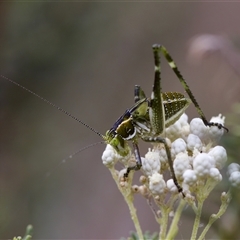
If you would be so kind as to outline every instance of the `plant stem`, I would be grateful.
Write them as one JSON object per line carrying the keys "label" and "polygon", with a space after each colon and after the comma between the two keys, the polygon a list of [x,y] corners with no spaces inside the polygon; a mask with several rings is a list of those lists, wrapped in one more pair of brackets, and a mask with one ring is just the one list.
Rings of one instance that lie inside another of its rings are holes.
{"label": "plant stem", "polygon": [[167,239],[169,240],[174,239],[174,238],[176,235],[178,231],[178,223],[181,216],[182,211],[186,204],[186,201],[183,199],[181,199],[181,200],[176,211],[170,228],[168,232],[168,234],[166,238]]}
{"label": "plant stem", "polygon": [[133,201],[134,199],[133,194],[131,188],[131,183],[132,179],[129,174],[129,182],[127,186],[122,187],[119,183],[119,178],[114,167],[109,168],[109,169],[113,178],[115,181],[116,185],[117,185],[119,190],[122,194],[129,208],[132,221],[133,221],[139,239],[144,239],[143,235],[138,218],[136,209],[134,206]]}
{"label": "plant stem", "polygon": [[196,210],[196,215],[193,227],[192,235],[191,236],[191,240],[195,240],[197,236],[198,228],[199,230],[200,221],[202,210],[204,200],[199,199],[201,200],[198,201],[197,212]]}
{"label": "plant stem", "polygon": [[207,225],[204,229],[200,236],[199,236],[198,240],[202,240],[204,239],[206,234],[214,222],[222,216],[225,212],[228,206],[231,199],[231,194],[229,190],[226,194],[222,195],[222,203],[219,210],[217,214],[212,214],[209,219],[209,221]]}
{"label": "plant stem", "polygon": [[160,227],[159,240],[164,240],[166,239],[166,235],[168,223],[169,211],[165,208],[167,207],[161,207],[161,214],[162,216],[159,222],[160,222]]}

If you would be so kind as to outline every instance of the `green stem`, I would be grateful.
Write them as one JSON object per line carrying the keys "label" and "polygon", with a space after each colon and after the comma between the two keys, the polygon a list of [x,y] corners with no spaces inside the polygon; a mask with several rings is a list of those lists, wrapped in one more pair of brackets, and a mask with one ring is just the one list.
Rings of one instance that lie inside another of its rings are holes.
{"label": "green stem", "polygon": [[166,208],[162,207],[161,210],[161,215],[162,215],[160,223],[160,227],[159,240],[165,240],[166,238],[167,229],[168,223],[169,212]]}
{"label": "green stem", "polygon": [[205,236],[208,231],[214,222],[222,216],[225,212],[228,206],[231,199],[231,194],[229,190],[226,194],[222,195],[222,203],[219,210],[217,214],[212,214],[209,219],[209,221],[207,225],[204,229],[200,236],[199,236],[198,240],[202,240],[205,239]]}
{"label": "green stem", "polygon": [[196,214],[195,220],[194,222],[193,229],[191,237],[191,240],[195,240],[197,236],[198,230],[199,228],[201,215],[202,211],[203,203],[205,201],[200,200],[198,203]]}
{"label": "green stem", "polygon": [[161,216],[163,216],[156,221],[160,224],[159,240],[165,240],[166,238],[167,231],[169,219],[169,214],[172,210],[173,212],[173,206],[175,202],[178,197],[178,195],[173,196],[169,199],[168,204],[163,203],[158,205],[161,211]]}
{"label": "green stem", "polygon": [[109,168],[110,171],[112,176],[115,181],[116,185],[117,185],[119,190],[122,194],[129,208],[132,221],[133,221],[136,231],[138,235],[139,239],[144,239],[144,238],[140,225],[137,215],[137,212],[135,207],[134,206],[133,201],[134,199],[133,194],[131,189],[131,185],[132,179],[130,175],[129,176],[128,182],[127,184],[129,185],[122,187],[119,183],[119,177],[114,168],[115,167]]}
{"label": "green stem", "polygon": [[170,229],[169,228],[168,234],[166,238],[168,240],[174,239],[174,238],[176,235],[178,231],[178,223],[180,219],[184,206],[185,208],[186,203],[187,202],[183,199],[182,198],[175,213]]}

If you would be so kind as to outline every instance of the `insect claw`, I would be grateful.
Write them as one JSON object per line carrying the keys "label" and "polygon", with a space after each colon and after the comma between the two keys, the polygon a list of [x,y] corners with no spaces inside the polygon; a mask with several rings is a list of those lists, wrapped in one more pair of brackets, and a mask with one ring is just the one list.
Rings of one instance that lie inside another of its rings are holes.
{"label": "insect claw", "polygon": [[181,187],[181,191],[179,189],[179,194],[181,192],[181,193],[184,199],[186,196],[184,193],[182,188]]}
{"label": "insect claw", "polygon": [[228,133],[229,132],[228,128],[227,128],[223,126],[224,130]]}
{"label": "insect claw", "polygon": [[183,188],[180,186],[175,178],[175,176],[173,179],[174,183],[178,190],[178,192],[182,194],[183,198],[185,198],[185,194],[183,192]]}
{"label": "insect claw", "polygon": [[128,176],[131,170],[132,172],[132,170],[136,171],[140,170],[142,166],[142,164],[138,164],[138,163],[135,165],[127,168],[126,173],[125,172],[123,178],[124,176],[124,180],[127,180]]}
{"label": "insect claw", "polygon": [[212,127],[210,126],[215,126],[219,128],[219,129],[223,129],[227,132],[229,132],[228,128],[227,128],[220,123],[213,122],[209,122],[208,121],[207,126]]}
{"label": "insect claw", "polygon": [[228,128],[227,128],[220,123],[213,122],[209,122],[204,118],[206,117],[202,117],[202,119],[205,125],[211,127],[212,126],[216,126],[220,129],[223,129],[227,132],[229,132]]}

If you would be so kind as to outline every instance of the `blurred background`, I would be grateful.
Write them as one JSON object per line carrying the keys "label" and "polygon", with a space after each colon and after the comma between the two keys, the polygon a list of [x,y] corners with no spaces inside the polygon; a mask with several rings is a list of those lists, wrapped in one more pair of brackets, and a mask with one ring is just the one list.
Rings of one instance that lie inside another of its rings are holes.
{"label": "blurred background", "polygon": [[[133,104],[133,91],[135,83],[141,86],[150,97],[154,73],[152,44],[161,43],[167,48],[185,78],[208,119],[219,114],[230,114],[232,105],[239,100],[240,89],[239,74],[240,65],[239,48],[239,37],[240,7],[239,3],[194,2],[154,3],[139,2],[71,3],[24,2],[18,3],[0,2],[0,73],[28,88],[61,107],[104,134],[121,114]],[[1,77],[0,82],[0,141],[0,238],[4,239],[23,234],[28,223],[34,225],[34,239],[116,239],[129,236],[129,232],[134,229],[127,207],[116,187],[107,168],[102,165],[101,156],[105,146],[101,144],[81,152],[66,163],[56,167],[61,160],[78,150],[101,139],[87,128]],[[208,237],[223,236],[234,239],[240,238],[237,218],[239,214],[239,199],[223,218],[216,222],[212,231]],[[158,227],[146,202],[142,197],[136,195],[136,203],[143,230],[158,231]],[[182,87],[162,57],[162,86],[164,91],[175,91],[184,92]],[[187,238],[193,220],[190,212],[180,226],[179,235],[181,239]],[[238,157],[239,136],[235,136],[235,146],[231,150],[231,128],[225,141],[228,151]],[[213,203],[219,204],[219,194],[228,188],[223,182],[207,207],[211,207]],[[192,105],[187,112],[190,118],[198,116],[196,111]],[[148,146],[142,145],[141,151],[144,155]],[[239,118],[233,115],[231,119],[237,123]],[[235,162],[239,159],[232,157]],[[214,209],[219,209],[217,204]]]}

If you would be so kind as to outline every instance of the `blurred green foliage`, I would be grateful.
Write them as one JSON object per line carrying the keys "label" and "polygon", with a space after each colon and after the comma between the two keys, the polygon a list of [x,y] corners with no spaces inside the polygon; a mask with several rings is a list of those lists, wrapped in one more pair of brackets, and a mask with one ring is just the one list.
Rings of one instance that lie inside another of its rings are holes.
{"label": "blurred green foliage", "polygon": [[33,229],[32,225],[28,225],[26,229],[26,231],[24,237],[18,236],[19,237],[14,237],[13,240],[31,240],[32,239]]}

